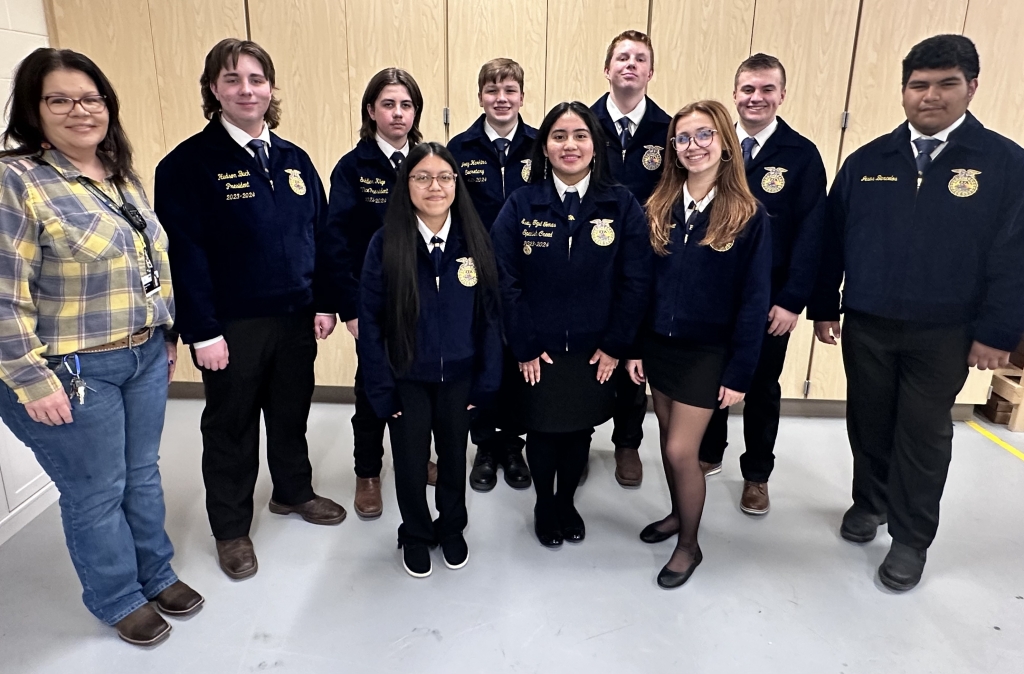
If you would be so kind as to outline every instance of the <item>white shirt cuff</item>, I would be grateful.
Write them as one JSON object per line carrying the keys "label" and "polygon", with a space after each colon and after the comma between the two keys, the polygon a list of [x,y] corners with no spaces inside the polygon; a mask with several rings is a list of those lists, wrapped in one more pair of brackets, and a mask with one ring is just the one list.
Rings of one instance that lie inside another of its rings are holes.
{"label": "white shirt cuff", "polygon": [[206,340],[200,342],[196,342],[192,345],[194,349],[200,349],[205,347],[210,346],[224,340],[224,336],[219,336],[212,339]]}

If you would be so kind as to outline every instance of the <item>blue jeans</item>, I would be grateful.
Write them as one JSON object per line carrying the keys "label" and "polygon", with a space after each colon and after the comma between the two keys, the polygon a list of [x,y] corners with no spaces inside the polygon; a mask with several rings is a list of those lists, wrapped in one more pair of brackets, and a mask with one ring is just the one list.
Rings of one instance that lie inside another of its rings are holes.
{"label": "blue jeans", "polygon": [[[162,328],[144,344],[136,348],[91,354],[79,354],[82,378],[92,390],[87,391],[84,406],[72,399],[73,423],[52,427],[32,420],[12,390],[0,381],[0,416],[13,433],[34,452],[36,458],[60,492],[61,517],[70,556],[83,587],[83,603],[97,618],[112,626],[178,580],[170,565],[174,549],[164,529],[165,507],[157,462],[167,396],[167,361]],[[69,392],[71,377],[58,356],[47,361]]]}

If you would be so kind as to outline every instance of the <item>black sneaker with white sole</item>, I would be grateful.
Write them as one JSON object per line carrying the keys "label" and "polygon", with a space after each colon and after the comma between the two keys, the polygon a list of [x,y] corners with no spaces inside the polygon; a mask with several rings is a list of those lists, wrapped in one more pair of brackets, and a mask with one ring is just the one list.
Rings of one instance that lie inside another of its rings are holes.
{"label": "black sneaker with white sole", "polygon": [[468,546],[462,534],[458,534],[441,540],[441,546],[445,565],[450,569],[459,569],[465,566],[468,561]]}
{"label": "black sneaker with white sole", "polygon": [[432,571],[432,565],[428,546],[421,544],[406,544],[400,546],[403,550],[403,565],[407,573],[416,578],[424,578],[430,575]]}

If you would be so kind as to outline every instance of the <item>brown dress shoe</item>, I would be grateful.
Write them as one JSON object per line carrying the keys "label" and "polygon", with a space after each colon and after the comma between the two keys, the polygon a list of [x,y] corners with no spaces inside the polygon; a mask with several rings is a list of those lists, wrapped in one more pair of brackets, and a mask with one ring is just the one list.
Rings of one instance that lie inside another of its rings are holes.
{"label": "brown dress shoe", "polygon": [[199,610],[205,601],[203,597],[186,584],[179,580],[159,593],[154,599],[157,607],[163,613],[171,616],[180,617],[188,616]]}
{"label": "brown dress shoe", "polygon": [[429,460],[427,468],[427,482],[428,486],[436,486],[437,480],[437,466],[435,462]]}
{"label": "brown dress shoe", "polygon": [[380,518],[382,512],[382,497],[379,477],[369,478],[357,478],[356,489],[354,501],[354,510],[359,518],[369,520]]}
{"label": "brown dress shoe", "polygon": [[740,503],[740,507],[743,512],[752,515],[763,515],[768,513],[770,506],[767,483],[762,483],[745,480],[744,487]]}
{"label": "brown dress shoe", "polygon": [[156,611],[151,604],[145,604],[134,611],[115,624],[115,628],[120,638],[129,643],[140,646],[152,646],[164,640],[171,631],[171,627]]}
{"label": "brown dress shoe", "polygon": [[291,506],[278,503],[272,499],[269,504],[269,508],[272,513],[285,515],[294,513],[299,515],[307,522],[320,525],[335,525],[340,523],[345,519],[347,512],[343,507],[330,499],[320,496],[316,496],[311,500],[301,504]]}
{"label": "brown dress shoe", "polygon": [[615,478],[620,485],[625,488],[635,488],[641,485],[643,474],[642,464],[639,456],[638,449],[632,448],[617,449],[615,451],[615,459],[616,463]]}
{"label": "brown dress shoe", "polygon": [[247,535],[239,538],[216,542],[219,564],[222,569],[230,578],[238,580],[253,576],[257,572],[258,564],[254,551],[252,541]]}

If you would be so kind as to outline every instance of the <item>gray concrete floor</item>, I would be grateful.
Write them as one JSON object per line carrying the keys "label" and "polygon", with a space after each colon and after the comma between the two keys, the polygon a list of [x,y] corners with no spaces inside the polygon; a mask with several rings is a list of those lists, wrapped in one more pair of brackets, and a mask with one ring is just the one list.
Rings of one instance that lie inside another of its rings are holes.
{"label": "gray concrete floor", "polygon": [[[742,445],[739,420],[730,422],[733,439],[723,474],[710,478],[701,538],[705,561],[685,587],[668,593],[656,587],[655,576],[670,554],[672,542],[648,547],[636,539],[641,527],[667,513],[668,496],[656,449],[656,421],[649,414],[642,454],[647,472],[642,489],[626,491],[615,484],[608,426],[596,433],[589,478],[577,498],[589,532],[585,543],[552,551],[540,547],[532,533],[532,491],[515,492],[502,482],[489,494],[468,493],[470,562],[463,570],[449,571],[435,552],[433,576],[419,581],[404,574],[395,544],[398,515],[389,458],[385,458],[385,516],[374,522],[359,521],[350,510],[355,481],[351,469],[350,406],[314,405],[309,432],[317,492],[341,501],[351,513],[339,527],[323,528],[268,513],[269,476],[262,471],[255,498],[260,506],[252,533],[261,567],[255,578],[233,583],[218,570],[204,510],[200,469],[199,401],[172,401],[168,408],[162,464],[177,573],[208,598],[205,608],[189,621],[175,621],[171,639],[148,652],[123,643],[80,605],[80,589],[65,548],[56,504],[0,548],[0,672],[186,673],[485,672],[655,672],[835,674],[1014,673],[1024,672],[1024,537],[1020,536],[1024,497],[1024,462],[962,423],[956,425],[954,460],[943,502],[942,524],[920,587],[902,596],[883,590],[875,574],[891,539],[883,532],[871,543],[860,547],[841,540],[836,530],[849,498],[851,460],[842,419],[785,418],[780,432],[777,468],[771,482],[772,512],[764,518],[748,518],[737,507],[742,484],[735,451]],[[1024,448],[1024,437],[981,423],[1018,448]]]}

